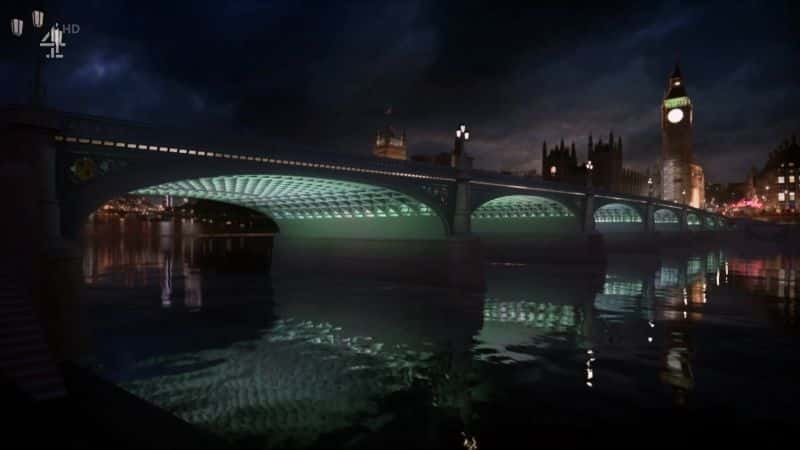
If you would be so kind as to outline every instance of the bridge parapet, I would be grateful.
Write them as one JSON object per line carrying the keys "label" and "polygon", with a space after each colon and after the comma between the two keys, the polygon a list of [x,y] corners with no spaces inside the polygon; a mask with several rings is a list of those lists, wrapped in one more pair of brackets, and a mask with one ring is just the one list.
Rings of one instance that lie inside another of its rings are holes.
{"label": "bridge parapet", "polygon": [[160,128],[141,123],[51,110],[34,110],[23,107],[8,107],[0,110],[0,121],[7,126],[20,125],[36,127],[50,130],[58,141],[70,144],[94,146],[108,150],[141,150],[176,154],[191,157],[210,157],[264,161],[289,165],[312,164],[330,167],[350,167],[387,173],[415,175],[426,178],[436,178],[445,181],[455,181],[455,172],[453,168],[414,161],[403,161],[371,157],[365,157],[325,151],[279,140],[250,135],[233,134],[229,132],[172,129]]}
{"label": "bridge parapet", "polygon": [[348,179],[347,173],[361,177],[368,176],[391,177],[404,183],[419,185],[415,180],[430,181],[433,196],[442,199],[448,197],[443,192],[454,187],[458,178],[480,189],[473,197],[480,197],[481,203],[501,195],[540,195],[561,201],[573,208],[579,208],[580,204],[593,206],[585,210],[587,216],[608,203],[620,203],[634,207],[648,218],[645,228],[654,229],[651,216],[654,211],[665,209],[675,212],[684,221],[689,216],[701,216],[700,225],[711,228],[705,217],[721,217],[698,209],[647,197],[608,192],[544,180],[540,177],[522,177],[484,170],[469,169],[466,176],[458,177],[454,168],[413,161],[406,161],[341,154],[259,136],[232,135],[228,133],[203,130],[167,129],[141,123],[51,110],[37,110],[24,107],[7,107],[0,110],[0,120],[6,127],[18,125],[49,130],[62,149],[78,148],[83,152],[88,150],[106,154],[169,154],[173,157],[199,159],[235,160],[281,166],[311,173],[330,173],[332,177]]}

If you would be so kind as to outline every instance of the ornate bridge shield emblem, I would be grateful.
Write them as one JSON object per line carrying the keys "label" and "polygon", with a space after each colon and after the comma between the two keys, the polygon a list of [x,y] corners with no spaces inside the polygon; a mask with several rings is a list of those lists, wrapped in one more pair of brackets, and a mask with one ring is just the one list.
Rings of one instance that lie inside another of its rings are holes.
{"label": "ornate bridge shield emblem", "polygon": [[90,158],[80,158],[73,162],[69,169],[73,182],[78,183],[85,183],[96,177],[98,170],[96,163]]}

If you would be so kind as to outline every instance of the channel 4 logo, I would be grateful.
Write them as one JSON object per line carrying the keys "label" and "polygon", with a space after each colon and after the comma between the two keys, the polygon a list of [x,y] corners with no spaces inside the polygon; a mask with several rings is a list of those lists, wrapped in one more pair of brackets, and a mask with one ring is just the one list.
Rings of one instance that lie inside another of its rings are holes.
{"label": "channel 4 logo", "polygon": [[80,33],[80,25],[76,23],[60,25],[57,23],[50,28],[50,29],[43,37],[40,42],[39,46],[43,48],[47,48],[50,50],[44,55],[49,59],[63,59],[64,55],[63,48],[67,46],[64,36],[66,34],[75,35]]}

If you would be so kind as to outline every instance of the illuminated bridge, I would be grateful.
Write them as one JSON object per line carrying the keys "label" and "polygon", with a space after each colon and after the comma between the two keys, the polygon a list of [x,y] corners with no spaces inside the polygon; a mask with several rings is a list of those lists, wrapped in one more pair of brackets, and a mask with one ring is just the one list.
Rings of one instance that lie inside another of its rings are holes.
{"label": "illuminated bridge", "polygon": [[[25,325],[8,335],[27,346],[46,349],[36,356],[41,373],[56,373],[52,361],[74,358],[83,352],[80,304],[80,250],[74,244],[90,214],[109,200],[129,193],[210,199],[251,208],[271,217],[281,231],[274,241],[271,270],[345,270],[367,278],[365,270],[412,277],[414,283],[438,283],[473,290],[485,289],[483,262],[496,248],[532,248],[550,262],[568,254],[581,258],[604,254],[596,245],[630,240],[636,247],[663,239],[692,241],[731,228],[726,219],[707,212],[649,198],[611,193],[473,169],[469,158],[459,158],[455,167],[337,154],[325,148],[310,148],[287,142],[224,135],[201,129],[164,130],[141,124],[47,110],[9,107],[0,110],[3,146],[0,181],[6,196],[10,242],[4,248],[4,272],[20,296],[27,296],[34,307],[21,311],[11,296],[0,307],[15,311],[14,322]],[[522,320],[545,326],[571,326],[569,311],[541,311],[532,307],[512,311],[506,304],[488,319]],[[0,369],[7,368],[16,380],[26,380],[26,365],[0,357]],[[42,395],[63,391],[56,376],[53,382]]]}
{"label": "illuminated bridge", "polygon": [[24,159],[35,168],[45,233],[52,238],[75,236],[89,214],[109,199],[129,193],[211,199],[255,209],[272,218],[279,225],[281,236],[320,238],[437,240],[457,236],[500,237],[637,233],[690,233],[728,228],[725,218],[704,211],[649,198],[595,191],[531,178],[525,178],[472,169],[465,162],[458,169],[421,163],[334,154],[323,148],[311,149],[290,143],[211,135],[201,130],[161,130],[146,125],[83,115],[9,107],[2,111],[4,142],[13,149],[5,157]]}

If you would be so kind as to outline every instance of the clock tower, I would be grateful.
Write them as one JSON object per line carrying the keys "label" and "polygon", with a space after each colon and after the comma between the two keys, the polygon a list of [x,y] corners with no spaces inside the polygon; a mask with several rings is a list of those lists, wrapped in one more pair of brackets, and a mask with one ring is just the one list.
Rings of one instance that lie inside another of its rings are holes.
{"label": "clock tower", "polygon": [[702,194],[694,191],[702,190],[702,186],[698,189],[694,180],[697,176],[698,169],[702,174],[702,168],[694,164],[692,152],[693,118],[693,107],[684,84],[679,65],[677,63],[669,79],[661,107],[662,153],[662,199],[700,207]]}

